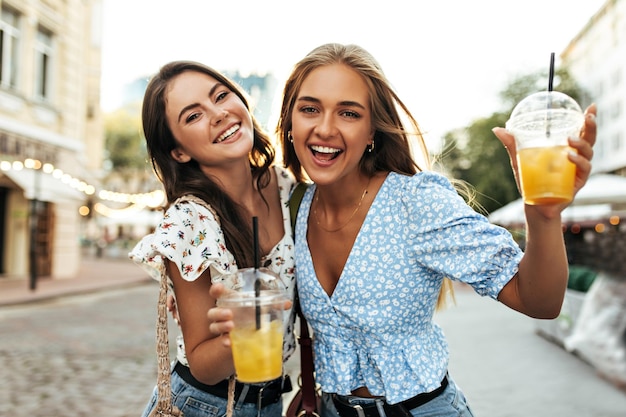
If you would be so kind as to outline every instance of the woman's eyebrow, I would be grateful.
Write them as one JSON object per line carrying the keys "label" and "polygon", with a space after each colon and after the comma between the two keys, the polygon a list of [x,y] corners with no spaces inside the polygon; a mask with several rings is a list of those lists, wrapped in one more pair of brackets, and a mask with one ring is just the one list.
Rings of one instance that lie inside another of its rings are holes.
{"label": "woman's eyebrow", "polygon": [[[199,103],[196,102],[188,105],[183,108],[180,112],[178,118],[178,123],[182,117],[184,113],[193,108],[199,106]],[[219,87],[224,86],[224,85],[218,82],[211,88],[208,94],[208,97],[211,97]]]}
{"label": "woman's eyebrow", "polygon": [[[355,101],[346,100],[338,102],[338,105],[343,106],[357,107],[365,110],[365,106]],[[320,100],[314,97],[308,96],[300,96],[302,97],[298,97],[297,101],[305,101],[317,103],[320,103]]]}

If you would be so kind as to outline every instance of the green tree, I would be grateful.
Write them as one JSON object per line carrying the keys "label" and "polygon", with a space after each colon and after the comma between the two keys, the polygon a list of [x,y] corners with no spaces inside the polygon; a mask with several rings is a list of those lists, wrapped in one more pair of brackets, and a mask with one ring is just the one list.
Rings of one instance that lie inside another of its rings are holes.
{"label": "green tree", "polygon": [[[503,109],[485,118],[475,120],[467,127],[448,132],[444,136],[443,151],[439,158],[444,170],[448,172],[455,178],[465,181],[473,187],[475,195],[474,205],[489,213],[518,198],[519,194],[511,168],[508,153],[490,129],[497,126],[504,126],[516,104],[529,94],[548,89],[546,72],[537,72],[531,74],[519,76],[509,83],[500,94]],[[554,89],[569,95],[580,103],[583,92],[566,69],[560,69],[555,72]]]}
{"label": "green tree", "polygon": [[[512,111],[516,104],[528,95],[532,93],[547,90],[548,87],[547,76],[544,72],[536,72],[529,74],[520,76],[512,80],[503,91],[499,95],[502,100],[503,106],[503,110],[508,114]],[[562,68],[555,71],[554,78],[554,90],[559,91],[568,95],[578,102],[582,103],[583,91],[566,68]]]}
{"label": "green tree", "polygon": [[140,118],[138,112],[133,112],[124,108],[115,111],[105,116],[105,140],[106,156],[111,169],[121,174],[137,172],[145,170],[147,158],[147,152],[143,135],[141,131],[141,127]]}

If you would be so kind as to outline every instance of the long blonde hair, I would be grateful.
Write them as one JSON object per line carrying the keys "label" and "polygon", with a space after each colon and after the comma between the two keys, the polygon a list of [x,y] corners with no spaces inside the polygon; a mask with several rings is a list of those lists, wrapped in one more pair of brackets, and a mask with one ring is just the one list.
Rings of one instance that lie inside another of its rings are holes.
{"label": "long blonde hair", "polygon": [[[296,64],[283,89],[283,100],[276,131],[281,141],[284,164],[294,175],[298,181],[306,180],[306,175],[297,157],[293,146],[287,136],[292,127],[292,113],[298,93],[304,80],[310,72],[317,68],[337,63],[347,65],[361,75],[368,86],[372,116],[372,126],[375,130],[374,139],[375,152],[365,152],[360,162],[360,168],[364,174],[370,177],[379,172],[395,172],[406,175],[413,175],[420,171],[431,170],[431,164],[428,150],[418,123],[409,110],[390,85],[379,64],[371,54],[357,45],[344,45],[336,43],[329,43],[317,47]],[[437,309],[444,307],[448,296],[454,298],[452,283],[450,279],[444,278],[437,302]],[[416,162],[415,154],[419,151],[424,166]]]}

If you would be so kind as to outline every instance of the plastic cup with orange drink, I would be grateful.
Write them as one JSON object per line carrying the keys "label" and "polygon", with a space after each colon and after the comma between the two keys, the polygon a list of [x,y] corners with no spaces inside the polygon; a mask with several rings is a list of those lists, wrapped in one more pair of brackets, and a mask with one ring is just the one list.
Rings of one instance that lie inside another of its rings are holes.
{"label": "plastic cup with orange drink", "polygon": [[573,200],[576,167],[567,157],[571,149],[568,145],[568,137],[578,137],[584,122],[584,115],[581,108],[575,100],[563,93],[554,91],[544,91],[530,95],[518,103],[506,124],[507,130],[515,137],[516,143],[520,185],[524,202],[530,205],[553,204],[567,202]]}
{"label": "plastic cup with orange drink", "polygon": [[234,328],[230,333],[231,345],[237,381],[248,383],[258,383],[272,380],[281,376],[283,369],[283,315],[287,298],[285,288],[281,280],[271,271],[265,268],[246,268],[238,270],[236,276],[225,279],[235,283],[234,289],[228,291],[218,299],[218,306],[230,309],[233,313]]}

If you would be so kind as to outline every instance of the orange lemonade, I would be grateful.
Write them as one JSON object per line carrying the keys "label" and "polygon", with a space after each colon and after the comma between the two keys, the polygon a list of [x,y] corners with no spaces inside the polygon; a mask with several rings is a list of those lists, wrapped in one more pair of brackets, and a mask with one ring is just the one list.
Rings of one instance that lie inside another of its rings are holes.
{"label": "orange lemonade", "polygon": [[570,148],[566,146],[555,146],[553,147],[534,147],[522,149],[518,149],[517,158],[520,171],[520,178],[522,193],[525,203],[530,205],[562,203],[572,201],[576,168],[567,155]]}
{"label": "orange lemonade", "polygon": [[235,328],[230,333],[231,344],[237,380],[246,383],[255,383],[269,381],[280,377],[282,373],[282,358],[283,332],[282,321],[277,320],[269,322],[263,322],[259,331],[253,327]]}

